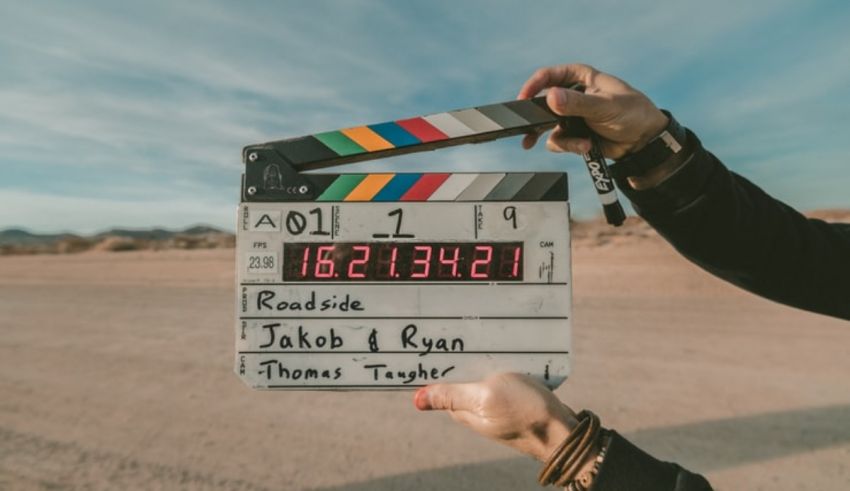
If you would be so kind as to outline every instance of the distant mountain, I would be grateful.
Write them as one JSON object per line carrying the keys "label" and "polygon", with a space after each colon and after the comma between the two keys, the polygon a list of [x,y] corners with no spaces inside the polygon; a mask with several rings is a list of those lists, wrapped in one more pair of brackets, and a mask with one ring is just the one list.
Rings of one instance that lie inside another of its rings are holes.
{"label": "distant mountain", "polygon": [[5,245],[35,245],[52,243],[62,239],[79,238],[77,235],[67,233],[53,234],[36,234],[20,228],[13,228],[0,231],[0,246]]}
{"label": "distant mountain", "polygon": [[197,226],[189,227],[182,231],[182,234],[189,235],[217,234],[222,233],[230,233],[214,227],[203,225],[195,225]]}
{"label": "distant mountain", "polygon": [[177,235],[188,235],[193,236],[211,234],[224,234],[228,232],[210,226],[202,225],[196,225],[183,230],[175,231],[160,228],[146,229],[128,229],[114,228],[91,236],[96,238],[109,236],[148,240],[165,240],[173,237]]}
{"label": "distant mountain", "polygon": [[146,229],[132,229],[114,228],[96,234],[85,236],[69,233],[47,234],[34,233],[21,228],[12,228],[0,231],[0,255],[11,254],[21,254],[79,252],[92,249],[99,250],[129,250],[178,248],[185,249],[231,247],[234,241],[234,234],[206,225],[195,225],[182,230],[169,230],[160,228]]}

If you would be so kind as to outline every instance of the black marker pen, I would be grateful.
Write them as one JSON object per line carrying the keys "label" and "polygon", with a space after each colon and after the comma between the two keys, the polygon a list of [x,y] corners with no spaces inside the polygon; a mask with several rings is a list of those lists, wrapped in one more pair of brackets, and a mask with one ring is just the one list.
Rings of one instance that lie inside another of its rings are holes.
{"label": "black marker pen", "polygon": [[590,152],[583,155],[586,164],[604,211],[607,223],[615,226],[619,226],[625,221],[625,213],[619,201],[614,183],[599,144],[598,136],[591,131],[589,137],[592,143]]}
{"label": "black marker pen", "polygon": [[[559,117],[561,127],[571,136],[576,136],[591,139],[591,148],[589,152],[582,155],[603,208],[607,223],[619,227],[625,220],[625,213],[619,201],[615,186],[601,148],[598,135],[591,130],[583,118],[575,117]],[[575,84],[567,88],[569,89],[584,92],[586,88],[580,84]]]}

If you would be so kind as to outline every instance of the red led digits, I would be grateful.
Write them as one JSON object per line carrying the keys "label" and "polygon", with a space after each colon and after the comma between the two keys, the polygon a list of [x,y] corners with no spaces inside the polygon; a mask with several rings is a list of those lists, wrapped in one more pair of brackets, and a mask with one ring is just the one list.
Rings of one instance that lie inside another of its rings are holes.
{"label": "red led digits", "polygon": [[499,270],[499,275],[511,278],[517,277],[519,273],[520,263],[522,250],[521,247],[516,246],[514,247],[507,247],[503,248],[500,255]]}
{"label": "red led digits", "polygon": [[397,267],[398,247],[393,247],[390,259],[390,278],[396,278],[400,275],[397,272]]}
{"label": "red led digits", "polygon": [[[440,278],[456,278],[459,276],[458,271],[458,264],[460,257],[460,247],[456,246],[447,246],[445,247],[440,247],[439,258],[439,265],[437,275]],[[447,257],[446,251],[450,249],[452,250],[451,257]],[[451,266],[447,273],[446,271],[446,266]]]}
{"label": "red led digits", "polygon": [[310,246],[304,248],[303,258],[302,259],[301,276],[305,279],[307,276],[309,260]]}
{"label": "red led digits", "polygon": [[[493,247],[491,246],[479,246],[475,246],[474,259],[471,266],[470,275],[471,278],[480,279],[489,279],[489,273],[490,275]],[[480,257],[479,252],[484,252],[484,257]],[[484,272],[479,271],[483,266]]]}
{"label": "red led digits", "polygon": [[284,254],[283,281],[301,281],[366,282],[371,281],[394,282],[406,282],[429,281],[433,282],[482,281],[523,281],[523,248],[521,242],[495,242],[491,243],[457,242],[424,243],[406,242],[323,243],[284,243]]}
{"label": "red led digits", "polygon": [[[428,278],[429,276],[432,251],[432,246],[415,246],[413,256],[413,264],[410,277],[413,278]],[[422,266],[422,270],[417,272],[415,270],[418,266]],[[425,253],[419,255],[423,257],[416,258],[417,254],[423,252]]]}
{"label": "red led digits", "polygon": [[332,278],[334,275],[334,267],[333,252],[335,246],[331,245],[329,246],[319,246],[317,249],[315,269],[314,276],[317,278]]}
{"label": "red led digits", "polygon": [[398,247],[390,244],[372,244],[373,247],[379,247],[378,258],[375,276],[377,276],[379,280],[391,280],[398,277],[397,269]]}
{"label": "red led digits", "polygon": [[[359,279],[366,278],[367,265],[370,255],[371,248],[367,245],[355,245],[351,248],[353,249],[352,258],[348,267],[348,278],[355,278]],[[362,257],[358,259],[353,257],[354,253],[358,253],[362,253]],[[359,271],[355,271],[355,267],[361,267]]]}

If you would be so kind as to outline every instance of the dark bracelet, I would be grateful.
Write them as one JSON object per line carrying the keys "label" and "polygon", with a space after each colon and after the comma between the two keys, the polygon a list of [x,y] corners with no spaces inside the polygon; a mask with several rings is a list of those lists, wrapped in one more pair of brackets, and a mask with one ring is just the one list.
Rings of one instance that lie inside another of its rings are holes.
{"label": "dark bracelet", "polygon": [[650,170],[668,161],[683,158],[687,152],[687,132],[667,110],[661,110],[668,118],[668,124],[661,133],[654,138],[643,148],[635,153],[629,154],[609,165],[610,174],[617,179],[623,179],[629,177],[645,175]]}

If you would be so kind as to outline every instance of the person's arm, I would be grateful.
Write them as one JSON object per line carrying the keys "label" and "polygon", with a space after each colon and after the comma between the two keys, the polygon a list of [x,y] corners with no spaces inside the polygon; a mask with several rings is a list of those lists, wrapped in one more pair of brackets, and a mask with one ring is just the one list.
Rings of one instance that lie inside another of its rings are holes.
{"label": "person's arm", "polygon": [[[577,426],[576,414],[570,408],[559,401],[549,389],[528,376],[516,374],[498,374],[478,383],[456,384],[436,384],[422,388],[414,395],[414,405],[421,410],[442,410],[448,412],[452,418],[484,436],[509,446],[542,462],[546,462],[561,442],[565,440]],[[616,432],[612,432],[612,436],[591,487],[591,491],[711,491],[711,487],[702,476],[692,473],[675,464],[659,461],[637,448]],[[583,471],[594,464],[597,453],[589,456]]]}
{"label": "person's arm", "polygon": [[[727,170],[717,159],[702,147],[695,135],[689,132],[689,140],[683,156],[655,168],[646,175],[621,179],[617,182],[641,216],[686,257],[708,271],[749,291],[785,304],[850,320],[850,225],[834,224],[807,218],[786,205],[772,198],[747,180]],[[547,103],[558,115],[583,117],[590,128],[600,136],[604,156],[617,159],[640,150],[667,125],[667,118],[646,96],[617,78],[585,65],[562,65],[539,70],[526,82],[519,94],[519,98],[528,98],[549,87]],[[583,153],[588,152],[590,141],[571,137],[557,128],[549,136],[546,147],[553,151]],[[561,88],[578,82],[586,87],[585,94]],[[522,141],[525,148],[532,148],[539,135],[529,135]]]}
{"label": "person's arm", "polygon": [[600,468],[599,472],[590,491],[613,491],[620,490],[641,491],[712,491],[712,487],[703,476],[689,471],[674,463],[661,461],[649,455],[615,432],[613,432],[613,437]]}
{"label": "person's arm", "polygon": [[756,294],[787,305],[850,320],[850,225],[826,223],[820,220],[807,218],[795,210],[770,196],[746,179],[730,171],[713,155],[704,149],[693,134],[689,134],[692,156],[680,167],[646,180],[619,180],[618,185],[632,202],[636,211],[684,256],[711,273]]}

